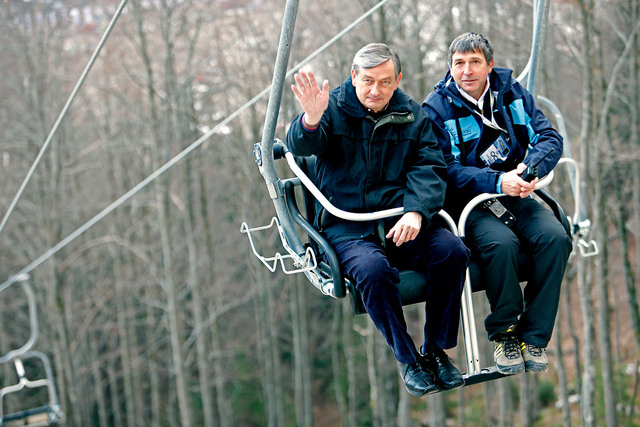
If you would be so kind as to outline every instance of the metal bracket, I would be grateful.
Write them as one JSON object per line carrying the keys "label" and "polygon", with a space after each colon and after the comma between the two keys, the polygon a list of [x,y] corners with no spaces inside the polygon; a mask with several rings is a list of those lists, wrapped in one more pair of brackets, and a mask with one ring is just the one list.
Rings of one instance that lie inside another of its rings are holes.
{"label": "metal bracket", "polygon": [[259,167],[262,167],[262,153],[260,143],[256,143],[255,142],[253,151],[254,157],[254,159],[256,163]]}
{"label": "metal bracket", "polygon": [[[309,246],[305,252],[303,257],[293,251],[288,244],[283,230],[277,218],[273,217],[269,225],[251,228],[243,221],[240,232],[247,234],[254,255],[272,272],[276,271],[279,262],[282,269],[285,274],[292,274],[306,272],[317,269],[317,260],[314,252]],[[259,254],[255,246],[251,233],[270,229],[276,224],[282,244],[289,254],[284,256],[278,252],[273,257],[265,257]],[[288,269],[284,260],[291,259],[295,269]]]}
{"label": "metal bracket", "polygon": [[582,256],[586,258],[598,255],[599,253],[599,248],[596,241],[592,240],[588,242],[582,239],[579,239],[577,245],[579,249]]}

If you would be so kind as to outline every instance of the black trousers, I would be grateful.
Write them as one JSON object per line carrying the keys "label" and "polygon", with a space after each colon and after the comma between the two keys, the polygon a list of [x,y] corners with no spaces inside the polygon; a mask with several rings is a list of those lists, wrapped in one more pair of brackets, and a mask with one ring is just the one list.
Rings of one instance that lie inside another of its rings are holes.
{"label": "black trousers", "polygon": [[[482,280],[486,287],[486,292],[492,312],[485,318],[485,327],[490,340],[495,340],[499,333],[514,324],[518,324],[518,334],[525,343],[541,347],[546,347],[551,337],[559,303],[561,284],[572,245],[571,239],[552,212],[530,197],[525,199],[509,197],[499,199],[517,218],[516,224],[510,228],[489,212],[481,208],[475,209],[468,218],[466,228],[466,242],[473,254],[473,258],[479,260],[481,267]],[[524,251],[531,259],[531,272],[523,291],[518,280],[518,251]]]}
{"label": "black trousers", "polygon": [[408,331],[397,286],[399,275],[397,268],[414,270],[422,272],[426,275],[429,289],[425,305],[426,321],[424,328],[424,345],[446,349],[456,346],[460,315],[461,295],[470,252],[457,236],[437,224],[433,224],[429,227],[421,230],[416,239],[397,247],[390,241],[386,241],[386,250],[377,238],[373,237],[346,241],[336,244],[335,248],[346,275],[354,279],[357,288],[361,294],[366,309],[376,327],[383,335],[398,361],[404,363],[412,363],[416,361],[416,347]]}

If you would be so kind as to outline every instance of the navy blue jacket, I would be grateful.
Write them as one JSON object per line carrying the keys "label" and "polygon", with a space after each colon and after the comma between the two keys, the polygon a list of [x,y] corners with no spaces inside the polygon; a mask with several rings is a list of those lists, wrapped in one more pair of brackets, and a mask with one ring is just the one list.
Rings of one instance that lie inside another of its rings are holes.
{"label": "navy blue jacket", "polygon": [[536,106],[532,95],[513,78],[511,69],[494,68],[489,76],[490,89],[496,96],[493,113],[499,125],[506,133],[494,130],[485,125],[481,116],[461,95],[449,71],[437,84],[433,91],[426,98],[422,105],[434,123],[434,129],[448,167],[448,188],[446,209],[454,215],[458,215],[466,203],[478,194],[499,192],[499,176],[505,172],[515,169],[518,163],[533,165],[553,148],[554,152],[544,159],[538,167],[540,177],[546,175],[554,168],[562,154],[563,140],[544,115]]}
{"label": "navy blue jacket", "polygon": [[[446,166],[429,118],[419,105],[398,88],[394,93],[385,112],[372,115],[358,100],[352,82],[350,77],[330,93],[329,104],[323,115],[318,129],[310,131],[302,125],[302,113],[294,119],[287,134],[287,146],[295,156],[317,156],[315,173],[317,186],[332,204],[341,209],[352,212],[371,212],[403,206],[404,212],[417,211],[423,216],[422,227],[428,227],[432,218],[443,206],[446,183]],[[325,235],[331,243],[357,238],[362,238],[376,232],[376,221],[354,222],[341,220],[329,214],[317,204],[318,210],[314,223]],[[399,218],[387,220],[387,229],[391,222],[395,223]]]}

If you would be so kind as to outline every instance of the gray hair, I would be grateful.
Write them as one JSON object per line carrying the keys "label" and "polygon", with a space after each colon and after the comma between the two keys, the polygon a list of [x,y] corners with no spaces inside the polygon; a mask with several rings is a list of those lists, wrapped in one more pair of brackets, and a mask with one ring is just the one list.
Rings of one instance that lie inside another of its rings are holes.
{"label": "gray hair", "polygon": [[454,53],[463,53],[479,51],[482,52],[487,63],[490,63],[493,59],[493,48],[491,43],[488,38],[480,34],[471,32],[467,32],[458,36],[451,44],[448,51],[448,64],[450,68],[452,65],[452,58]]}
{"label": "gray hair", "polygon": [[355,73],[357,75],[361,67],[362,68],[366,69],[375,67],[392,58],[395,70],[395,77],[398,77],[401,72],[401,62],[396,51],[385,44],[379,43],[370,43],[362,48],[355,54],[352,65],[352,69]]}

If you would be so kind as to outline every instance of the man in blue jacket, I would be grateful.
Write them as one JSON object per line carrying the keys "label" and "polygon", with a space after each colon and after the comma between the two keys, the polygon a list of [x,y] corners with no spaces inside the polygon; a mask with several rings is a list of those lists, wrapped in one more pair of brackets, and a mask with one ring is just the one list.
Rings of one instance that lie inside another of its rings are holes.
{"label": "man in blue jacket", "polygon": [[[491,309],[485,321],[489,339],[496,342],[494,358],[498,371],[504,374],[513,374],[525,371],[547,371],[548,361],[545,350],[551,336],[558,306],[561,284],[571,247],[571,239],[554,215],[531,197],[539,178],[526,180],[521,176],[526,167],[539,163],[539,175],[544,176],[554,168],[562,154],[563,140],[536,105],[532,95],[513,78],[511,69],[494,68],[492,45],[486,37],[475,33],[466,33],[459,36],[451,43],[448,54],[449,70],[422,105],[431,118],[448,167],[448,185],[445,209],[455,217],[473,197],[482,193],[495,193],[508,195],[492,201],[494,205],[473,210],[466,223],[466,242],[482,266],[482,278]],[[533,260],[532,271],[523,294],[518,281],[518,251],[525,251]]]}
{"label": "man in blue jacket", "polygon": [[[299,156],[316,155],[316,183],[325,196],[338,208],[352,212],[368,212],[403,207],[404,215],[382,221],[351,222],[337,218],[320,209],[314,223],[335,248],[346,275],[353,279],[369,315],[388,343],[400,365],[400,373],[407,389],[412,395],[421,396],[441,389],[448,390],[463,386],[463,378],[443,350],[456,346],[461,295],[469,252],[459,238],[432,220],[442,207],[445,189],[446,166],[428,117],[421,107],[398,88],[402,75],[399,56],[385,44],[374,43],[363,47],[354,57],[350,77],[331,92],[326,79],[320,88],[313,73],[300,71],[292,88],[304,112],[294,119],[287,134],[287,144],[291,152]],[[397,287],[399,276],[397,267],[423,271],[430,285],[426,303],[426,321],[421,355],[408,332]]]}

